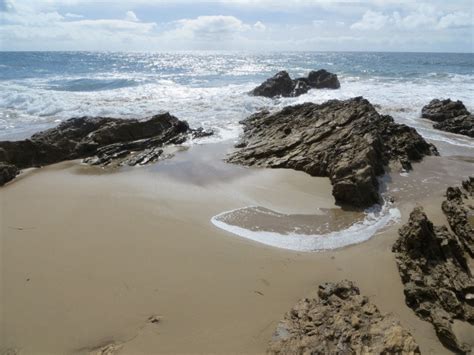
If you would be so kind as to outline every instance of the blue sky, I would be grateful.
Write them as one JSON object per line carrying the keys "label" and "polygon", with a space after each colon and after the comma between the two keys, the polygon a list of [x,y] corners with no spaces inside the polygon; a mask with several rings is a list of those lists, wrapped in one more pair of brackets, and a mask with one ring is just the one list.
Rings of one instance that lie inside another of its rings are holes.
{"label": "blue sky", "polygon": [[164,1],[135,0],[131,1],[93,0],[0,0],[0,46],[2,50],[118,50],[122,51],[227,50],[266,51],[291,50],[326,51],[424,51],[447,52],[473,52],[473,41],[474,33],[472,0],[437,0],[425,1],[403,0],[348,0],[342,1],[320,0],[224,0],[206,1],[186,0]]}

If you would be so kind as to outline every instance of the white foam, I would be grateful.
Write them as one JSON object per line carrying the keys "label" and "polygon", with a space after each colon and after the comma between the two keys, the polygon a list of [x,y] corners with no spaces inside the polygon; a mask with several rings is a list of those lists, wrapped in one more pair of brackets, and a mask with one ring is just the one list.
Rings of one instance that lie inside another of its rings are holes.
{"label": "white foam", "polygon": [[320,251],[334,249],[360,243],[369,239],[378,231],[389,224],[398,221],[401,215],[399,210],[390,206],[387,201],[383,206],[376,206],[372,207],[366,211],[366,215],[363,221],[355,223],[346,229],[325,234],[317,235],[318,234],[308,235],[295,233],[283,234],[267,231],[256,231],[229,224],[221,220],[224,216],[249,207],[241,208],[221,213],[211,218],[211,222],[217,227],[241,237],[274,247],[296,251]]}

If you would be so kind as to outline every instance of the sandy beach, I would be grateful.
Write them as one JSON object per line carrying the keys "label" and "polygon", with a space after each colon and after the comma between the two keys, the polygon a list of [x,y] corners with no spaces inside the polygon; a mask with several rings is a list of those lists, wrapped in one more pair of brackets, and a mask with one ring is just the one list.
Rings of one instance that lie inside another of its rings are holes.
{"label": "sandy beach", "polygon": [[[296,252],[272,247],[237,236],[214,226],[210,219],[218,213],[248,206],[258,206],[286,214],[317,214],[318,208],[335,209],[329,179],[311,177],[304,173],[290,170],[245,168],[224,163],[222,159],[232,145],[228,144],[194,145],[179,152],[174,158],[146,167],[110,171],[83,165],[79,161],[67,162],[26,172],[19,178],[0,189],[1,227],[1,342],[4,352],[15,348],[22,354],[86,354],[112,343],[111,353],[129,354],[180,353],[264,353],[278,320],[301,298],[312,294],[321,282],[350,279],[384,312],[393,313],[412,334],[425,354],[443,354],[447,350],[440,344],[430,323],[422,321],[405,304],[403,288],[391,248],[399,228],[415,205],[422,205],[434,224],[447,224],[440,205],[447,186],[459,184],[469,173],[473,163],[453,157],[427,157],[407,175],[392,173],[387,182],[401,214],[400,222],[390,225],[366,242],[336,250],[320,252]],[[456,327],[459,336],[467,342],[473,327],[462,325]]]}

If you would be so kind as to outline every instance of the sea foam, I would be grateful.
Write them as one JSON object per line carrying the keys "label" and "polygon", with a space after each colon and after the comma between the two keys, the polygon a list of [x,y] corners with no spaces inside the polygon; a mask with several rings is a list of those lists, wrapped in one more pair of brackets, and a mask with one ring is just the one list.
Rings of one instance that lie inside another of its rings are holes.
{"label": "sea foam", "polygon": [[369,239],[376,233],[386,226],[400,220],[400,211],[387,202],[382,205],[377,205],[370,208],[365,211],[365,218],[361,221],[353,224],[347,228],[325,234],[300,234],[296,233],[282,234],[270,231],[256,231],[229,224],[222,220],[227,216],[235,212],[250,207],[245,207],[229,211],[223,212],[211,218],[211,222],[217,227],[241,237],[274,247],[296,251],[303,251],[308,252],[335,249],[363,242]]}

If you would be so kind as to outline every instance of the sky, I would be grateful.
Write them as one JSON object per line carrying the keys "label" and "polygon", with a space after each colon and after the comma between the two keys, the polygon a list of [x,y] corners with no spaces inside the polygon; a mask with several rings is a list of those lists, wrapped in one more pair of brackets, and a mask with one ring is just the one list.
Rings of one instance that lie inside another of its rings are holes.
{"label": "sky", "polygon": [[245,51],[407,51],[430,52],[473,52],[474,25],[473,16],[474,0],[346,0],[342,1],[322,0],[220,0],[209,1],[189,0],[129,0],[0,0],[0,50],[66,50],[149,51],[232,50]]}

